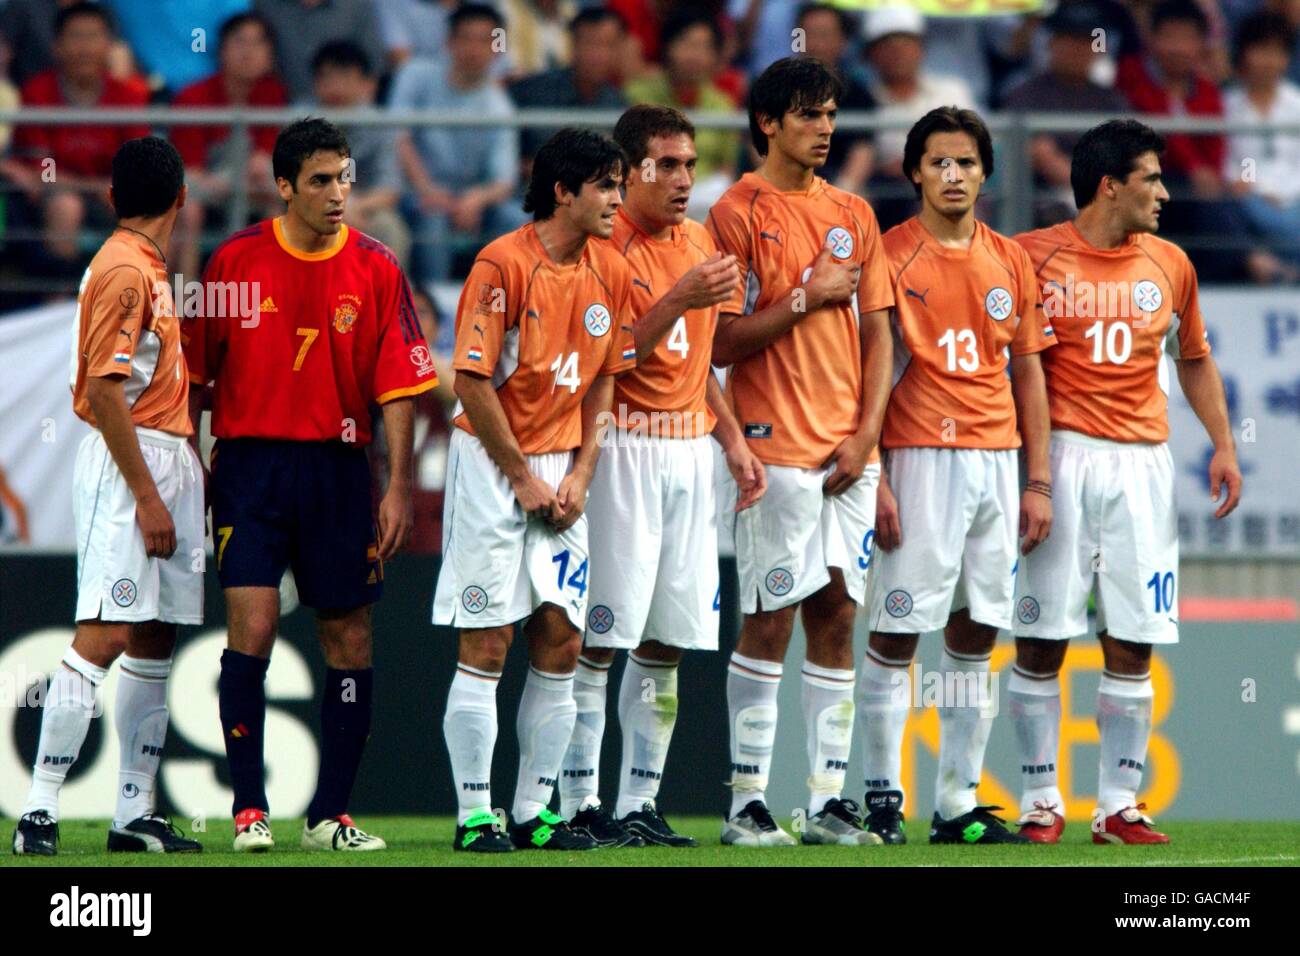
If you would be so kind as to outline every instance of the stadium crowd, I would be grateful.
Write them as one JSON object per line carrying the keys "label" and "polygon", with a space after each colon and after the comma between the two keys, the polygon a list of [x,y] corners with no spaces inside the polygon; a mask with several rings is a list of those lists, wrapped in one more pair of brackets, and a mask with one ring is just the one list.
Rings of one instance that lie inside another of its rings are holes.
{"label": "stadium crowd", "polygon": [[[437,109],[505,119],[527,108],[615,110],[644,101],[701,113],[743,114],[748,85],[769,62],[803,51],[836,68],[846,85],[840,111],[866,111],[883,120],[911,123],[936,106],[952,104],[984,111],[1045,111],[1257,119],[1281,128],[1261,134],[1169,136],[1163,174],[1174,200],[1162,221],[1162,233],[1186,246],[1204,282],[1300,283],[1300,142],[1300,79],[1300,0],[1062,0],[1039,15],[928,19],[905,5],[854,13],[829,4],[774,0],[608,0],[513,0],[459,4],[442,0],[104,0],[0,0],[0,107],[292,106],[306,113],[324,108]],[[348,222],[390,247],[418,289],[461,278],[481,245],[526,221],[520,204],[531,158],[553,130],[347,127],[358,178],[347,207]],[[74,294],[86,264],[114,223],[104,196],[112,155],[124,141],[150,132],[147,126],[58,126],[0,126],[0,311]],[[245,143],[235,143],[228,127],[187,126],[168,131],[185,164],[190,195],[169,250],[169,266],[187,277],[197,276],[215,244],[246,222],[231,222],[231,193],[246,190],[249,222],[281,212],[269,161],[277,127],[252,126]],[[873,203],[883,231],[914,214],[917,199],[902,174],[903,130],[837,134],[823,176]],[[1077,134],[1059,133],[1030,139],[1035,195],[1000,200],[1033,203],[1034,226],[1050,225],[1073,216],[1069,155]],[[700,129],[691,215],[698,219],[757,157],[741,131]],[[424,398],[415,439],[428,443],[431,498],[423,504],[414,550],[436,550],[447,426],[443,403],[453,398],[448,387]],[[454,334],[425,295],[420,307],[430,343],[445,356]]]}

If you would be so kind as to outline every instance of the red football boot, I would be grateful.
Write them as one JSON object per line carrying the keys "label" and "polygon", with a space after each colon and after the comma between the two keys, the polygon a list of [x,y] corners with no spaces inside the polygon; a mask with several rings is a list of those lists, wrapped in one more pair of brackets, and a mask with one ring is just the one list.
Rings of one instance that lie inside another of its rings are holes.
{"label": "red football boot", "polygon": [[1046,844],[1055,844],[1059,842],[1065,826],[1065,818],[1057,812],[1057,805],[1035,801],[1034,809],[1022,815],[1017,822],[1021,835],[1035,842]]}
{"label": "red football boot", "polygon": [[1093,844],[1127,844],[1132,845],[1169,844],[1168,836],[1155,830],[1152,820],[1142,812],[1146,807],[1146,803],[1140,803],[1135,806],[1127,807],[1110,816],[1104,816],[1100,809],[1095,810],[1092,822]]}

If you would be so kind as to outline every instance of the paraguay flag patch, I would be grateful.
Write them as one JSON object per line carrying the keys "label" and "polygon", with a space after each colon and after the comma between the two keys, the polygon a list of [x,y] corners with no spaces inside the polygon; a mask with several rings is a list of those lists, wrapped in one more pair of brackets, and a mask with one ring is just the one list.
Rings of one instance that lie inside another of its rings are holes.
{"label": "paraguay flag patch", "polygon": [[113,359],[115,363],[129,364],[131,357],[129,353],[123,352],[119,352],[114,354]]}
{"label": "paraguay flag patch", "polygon": [[636,358],[636,350],[635,345],[631,345],[624,348],[622,352],[622,356],[623,360],[632,360]]}
{"label": "paraguay flag patch", "polygon": [[477,347],[471,347],[468,351],[468,358],[472,361],[481,361],[483,353],[481,348]]}

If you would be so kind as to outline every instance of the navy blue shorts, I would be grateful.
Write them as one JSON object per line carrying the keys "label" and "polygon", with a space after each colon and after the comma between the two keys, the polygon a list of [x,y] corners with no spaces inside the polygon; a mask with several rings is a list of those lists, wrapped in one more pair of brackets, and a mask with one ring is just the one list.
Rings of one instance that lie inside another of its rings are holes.
{"label": "navy blue shorts", "polygon": [[301,603],[316,609],[347,610],[376,602],[381,597],[383,572],[372,513],[370,473],[364,448],[342,443],[237,438],[217,440],[212,456],[211,485],[212,525],[218,576],[222,587],[279,587],[286,566],[293,571]]}

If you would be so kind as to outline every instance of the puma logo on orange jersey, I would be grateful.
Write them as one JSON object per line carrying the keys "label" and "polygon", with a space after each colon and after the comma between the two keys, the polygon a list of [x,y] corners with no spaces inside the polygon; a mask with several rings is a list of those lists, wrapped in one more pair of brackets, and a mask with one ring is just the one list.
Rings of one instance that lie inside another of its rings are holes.
{"label": "puma logo on orange jersey", "polygon": [[653,293],[650,286],[647,282],[633,277],[632,282],[633,285],[638,285],[644,288],[648,293]]}
{"label": "puma logo on orange jersey", "polygon": [[908,287],[905,291],[906,296],[914,297],[920,300],[925,307],[929,308],[925,298],[929,291],[928,287],[923,293],[918,293],[914,290]]}
{"label": "puma logo on orange jersey", "polygon": [[760,238],[767,239],[775,242],[779,245],[783,245],[780,235],[780,230],[778,229],[775,234],[760,230]]}

